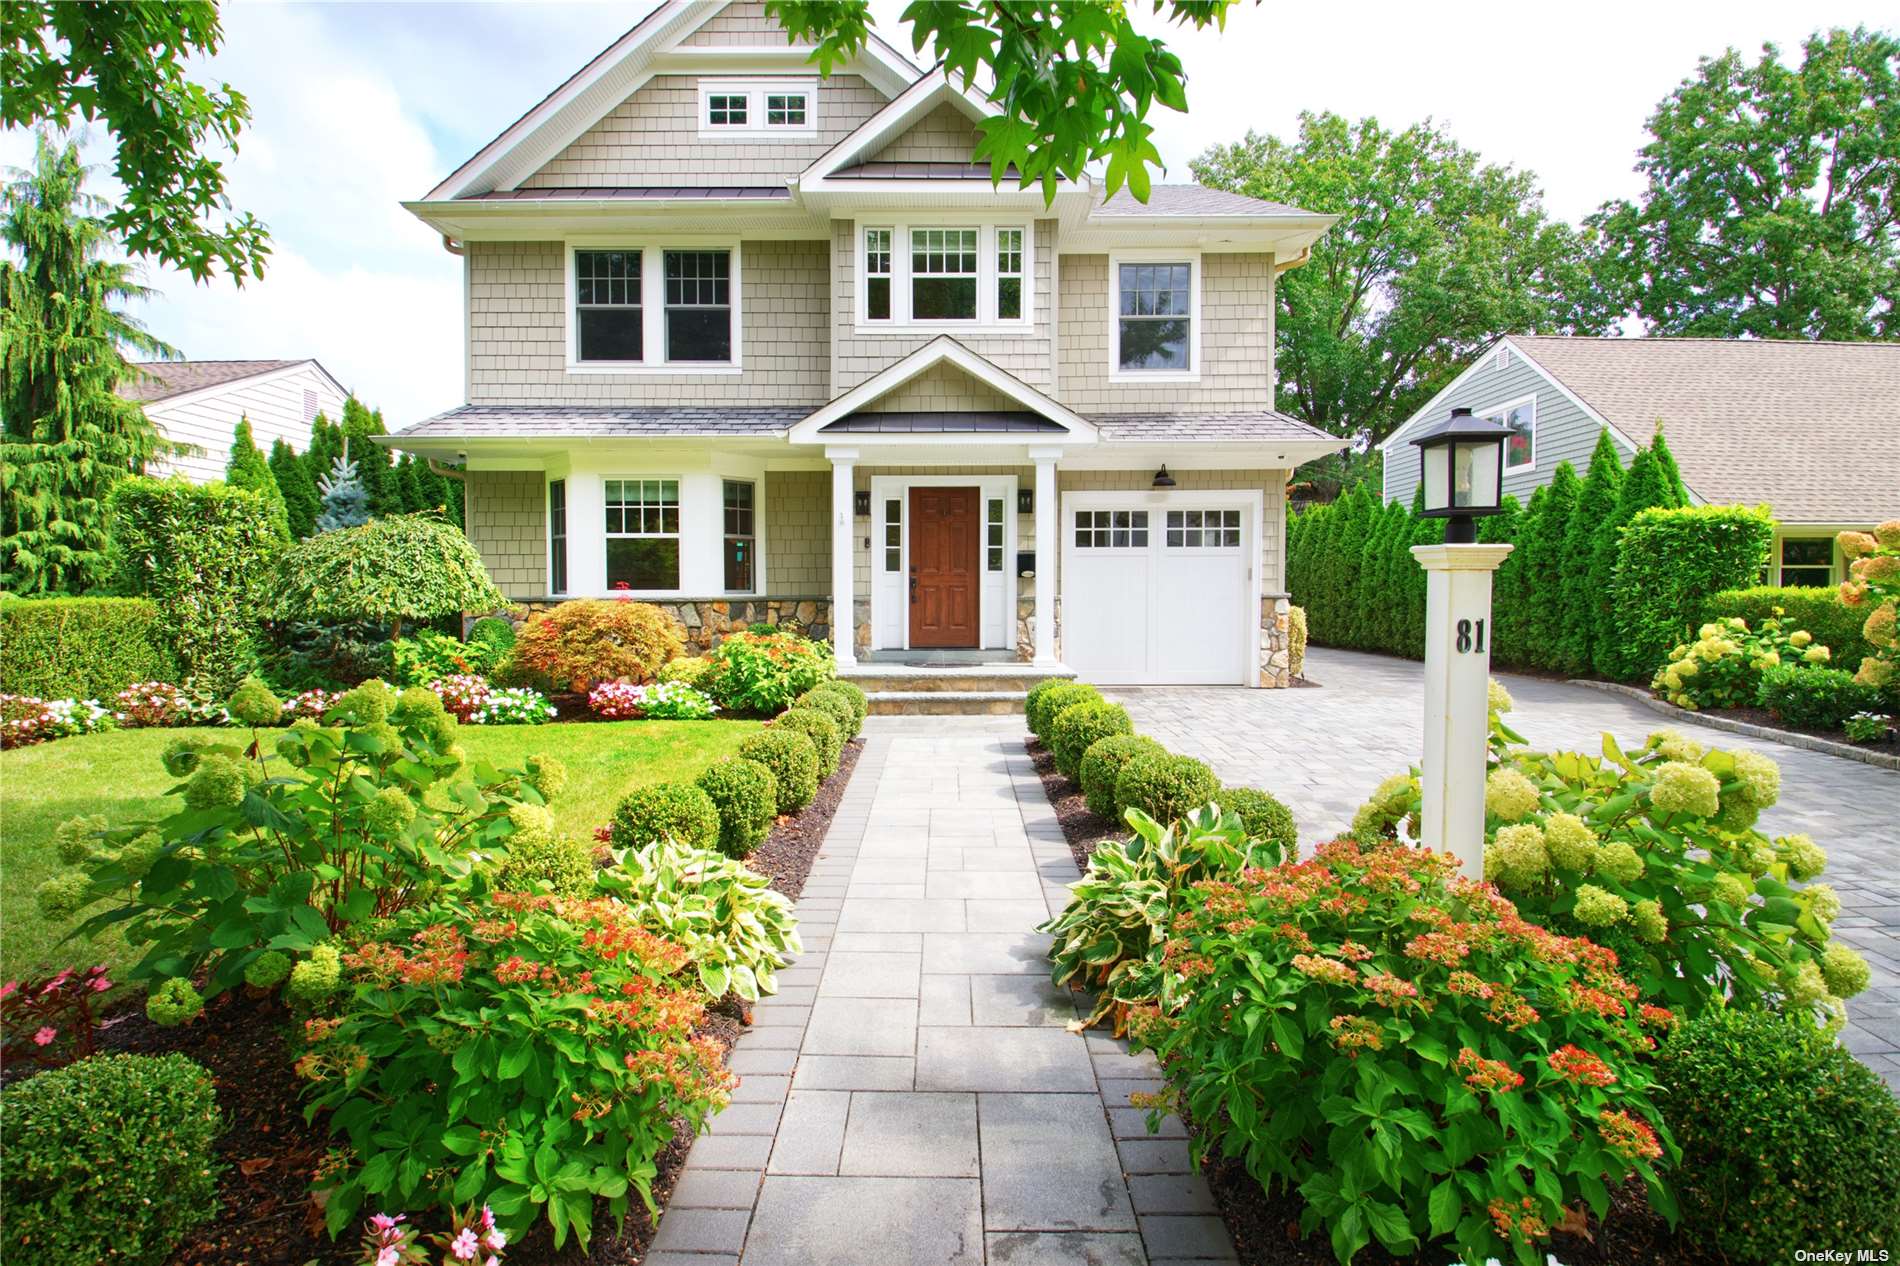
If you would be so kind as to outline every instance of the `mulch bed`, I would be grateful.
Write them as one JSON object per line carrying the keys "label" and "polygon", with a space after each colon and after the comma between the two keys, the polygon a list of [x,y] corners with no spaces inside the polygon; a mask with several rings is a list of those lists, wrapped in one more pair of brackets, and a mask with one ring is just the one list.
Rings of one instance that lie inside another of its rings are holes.
{"label": "mulch bed", "polygon": [[1725,718],[1770,729],[1800,734],[1872,752],[1887,754],[1900,753],[1900,738],[1893,729],[1888,730],[1889,738],[1878,742],[1855,743],[1839,730],[1829,730],[1796,726],[1778,718],[1766,709],[1754,707],[1707,709],[1707,715]]}
{"label": "mulch bed", "polygon": [[1125,826],[1107,821],[1088,808],[1079,785],[1056,770],[1054,755],[1032,737],[1025,737],[1025,749],[1030,756],[1046,796],[1055,812],[1078,871],[1085,872],[1091,855],[1097,845],[1108,840],[1125,841],[1131,837]]}
{"label": "mulch bed", "polygon": [[[139,1008],[125,1010],[101,1025],[101,1050],[157,1054],[179,1051],[200,1063],[211,1073],[228,1127],[216,1148],[224,1170],[219,1182],[219,1217],[170,1258],[168,1266],[347,1266],[359,1259],[360,1226],[331,1242],[307,1193],[310,1176],[331,1143],[321,1124],[306,1125],[302,1113],[304,1083],[294,1076],[288,1036],[294,1020],[275,999],[250,995],[248,990],[221,995],[197,1024],[171,1030],[153,1025]],[[822,783],[812,804],[796,815],[780,819],[748,864],[770,878],[770,887],[795,901],[865,745],[859,738],[845,746],[839,769]],[[634,1209],[617,1228],[598,1221],[590,1251],[582,1252],[572,1238],[557,1252],[545,1221],[505,1254],[510,1266],[629,1266],[642,1260],[655,1229],[634,1196]],[[664,1207],[695,1136],[683,1123],[656,1161],[655,1200]],[[733,998],[711,1008],[700,1031],[729,1049],[750,1019]]]}

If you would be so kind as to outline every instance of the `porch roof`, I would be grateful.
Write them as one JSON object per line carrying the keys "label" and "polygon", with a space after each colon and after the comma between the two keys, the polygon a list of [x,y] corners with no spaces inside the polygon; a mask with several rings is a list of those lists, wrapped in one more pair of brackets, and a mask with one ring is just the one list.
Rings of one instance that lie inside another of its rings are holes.
{"label": "porch roof", "polygon": [[1034,433],[1067,434],[1066,427],[1031,411],[908,411],[870,412],[858,411],[821,427],[821,433],[828,435],[843,433],[857,434]]}
{"label": "porch roof", "polygon": [[398,448],[410,441],[464,439],[506,440],[513,439],[692,437],[752,437],[781,435],[811,411],[805,406],[607,406],[463,405],[424,420],[385,437]]}

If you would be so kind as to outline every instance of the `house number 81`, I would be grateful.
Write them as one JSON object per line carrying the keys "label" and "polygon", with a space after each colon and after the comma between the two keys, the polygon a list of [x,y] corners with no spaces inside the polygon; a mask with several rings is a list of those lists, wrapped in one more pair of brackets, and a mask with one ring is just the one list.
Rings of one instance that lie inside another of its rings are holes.
{"label": "house number 81", "polygon": [[1475,621],[1475,643],[1474,639],[1474,621],[1467,619],[1460,619],[1457,624],[1456,650],[1460,653],[1469,653],[1475,651],[1481,653],[1485,652],[1485,627],[1486,621],[1482,619]]}

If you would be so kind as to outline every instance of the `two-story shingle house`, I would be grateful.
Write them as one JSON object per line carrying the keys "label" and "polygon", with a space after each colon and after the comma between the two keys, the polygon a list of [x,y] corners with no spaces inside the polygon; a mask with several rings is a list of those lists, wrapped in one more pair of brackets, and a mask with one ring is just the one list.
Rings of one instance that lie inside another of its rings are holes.
{"label": "two-story shingle house", "polygon": [[911,63],[874,35],[860,56],[821,77],[758,3],[668,0],[410,208],[462,259],[466,282],[466,405],[402,430],[391,443],[465,469],[469,533],[506,593],[530,605],[583,596],[635,596],[671,608],[702,641],[750,618],[796,617],[835,643],[841,669],[948,648],[1071,671],[1094,681],[1285,684],[1284,496],[1289,470],[1341,442],[1273,410],[1275,278],[1300,262],[1333,217],[1193,186],[1156,186],[1147,204],[1065,180],[1051,201],[970,163],[979,121],[995,107]]}

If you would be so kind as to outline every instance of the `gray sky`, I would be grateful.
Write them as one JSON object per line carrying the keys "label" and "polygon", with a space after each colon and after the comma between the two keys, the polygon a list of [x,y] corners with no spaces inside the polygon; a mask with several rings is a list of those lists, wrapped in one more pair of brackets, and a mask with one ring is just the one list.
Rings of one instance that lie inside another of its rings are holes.
{"label": "gray sky", "polygon": [[[265,279],[238,290],[225,280],[197,286],[181,275],[148,267],[145,279],[161,293],[138,314],[190,358],[315,356],[396,428],[461,402],[460,267],[430,231],[396,205],[425,191],[653,7],[654,0],[497,3],[238,3],[225,6],[225,43],[211,70],[250,96],[255,122],[229,166],[232,200],[270,225],[276,247]],[[1432,116],[1487,160],[1535,171],[1552,212],[1574,223],[1605,199],[1636,192],[1632,163],[1653,106],[1708,54],[1775,41],[1792,60],[1811,30],[1838,25],[1900,25],[1891,1],[1817,0],[1798,6],[1755,0],[1605,0],[1587,5],[1242,2],[1221,32],[1170,35],[1189,71],[1190,116],[1157,109],[1158,143],[1174,180],[1190,179],[1186,162],[1205,147],[1257,130],[1291,135],[1301,110],[1328,110],[1398,126]],[[872,0],[887,37],[908,50],[902,0]],[[19,165],[31,155],[30,139],[0,134],[0,163]],[[94,188],[110,196],[114,185],[102,172]]]}

